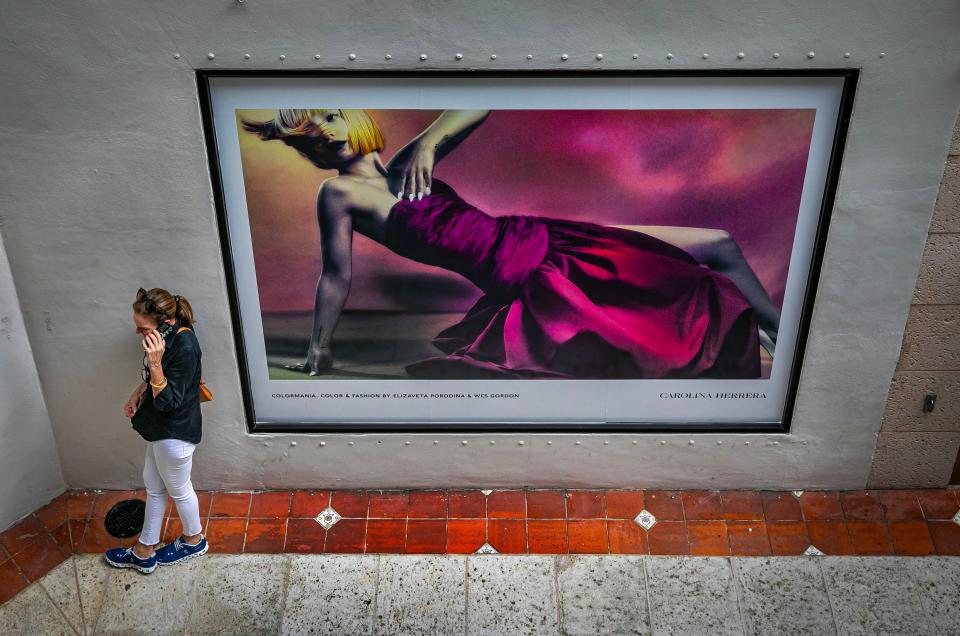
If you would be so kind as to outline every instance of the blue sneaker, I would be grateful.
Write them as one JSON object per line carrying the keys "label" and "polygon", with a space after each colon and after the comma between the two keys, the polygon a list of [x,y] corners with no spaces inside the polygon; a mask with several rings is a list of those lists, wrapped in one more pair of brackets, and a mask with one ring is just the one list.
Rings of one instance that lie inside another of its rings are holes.
{"label": "blue sneaker", "polygon": [[192,545],[185,542],[181,536],[172,543],[164,546],[157,550],[157,564],[163,566],[172,565],[179,562],[203,555],[207,552],[208,548],[206,538],[202,536],[200,541],[197,545]]}
{"label": "blue sneaker", "polygon": [[149,574],[156,569],[158,562],[157,553],[146,559],[142,559],[134,554],[132,546],[128,548],[117,548],[106,551],[105,556],[107,563],[114,567],[121,568],[125,568],[132,567],[145,574]]}

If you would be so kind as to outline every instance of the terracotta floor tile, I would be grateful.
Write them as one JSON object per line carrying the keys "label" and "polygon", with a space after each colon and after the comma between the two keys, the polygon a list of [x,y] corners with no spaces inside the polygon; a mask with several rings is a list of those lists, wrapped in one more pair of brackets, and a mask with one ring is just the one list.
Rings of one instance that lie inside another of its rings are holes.
{"label": "terracotta floor tile", "polygon": [[368,514],[370,505],[370,491],[338,491],[336,490],[331,492],[330,506],[345,518],[366,518]]}
{"label": "terracotta floor tile", "polygon": [[252,493],[248,492],[214,492],[212,499],[209,515],[211,518],[220,517],[247,518],[252,497]]}
{"label": "terracotta floor tile", "polygon": [[[177,515],[166,519],[162,529],[161,538],[161,543],[168,543],[172,542],[183,535],[183,529],[181,521]],[[201,527],[204,534],[208,531],[210,517],[201,517]]]}
{"label": "terracotta floor tile", "polygon": [[268,553],[275,554],[283,552],[287,520],[286,518],[251,518],[247,526],[243,551],[247,553]]}
{"label": "terracotta floor tile", "polygon": [[679,491],[645,491],[645,508],[655,516],[658,521],[680,521],[684,520],[684,515],[682,502],[682,498]]}
{"label": "terracotta floor tile", "polygon": [[568,519],[601,519],[605,518],[604,500],[604,491],[580,490],[569,490],[566,495],[566,507]]}
{"label": "terracotta floor tile", "polygon": [[292,494],[290,491],[268,491],[253,493],[250,509],[249,517],[254,518],[285,518],[289,516]]}
{"label": "terracotta floor tile", "polygon": [[67,519],[67,508],[68,494],[64,493],[36,511],[35,516],[48,531],[51,531],[62,526]]}
{"label": "terracotta floor tile", "polygon": [[239,553],[243,552],[245,534],[247,522],[247,518],[229,518],[211,517],[205,533],[211,553]]}
{"label": "terracotta floor tile", "polygon": [[446,550],[447,532],[445,519],[408,519],[407,526],[406,553],[411,554],[443,554]]}
{"label": "terracotta floor tile", "polygon": [[[324,543],[328,532],[313,519],[309,518],[289,518],[287,522],[286,538],[283,550],[288,553],[320,553],[325,551]],[[365,520],[341,520],[330,529],[332,530],[341,524],[365,524]],[[362,552],[363,540],[362,529],[358,538],[353,537],[359,548],[352,552]],[[343,535],[342,539],[347,540],[349,532]],[[348,531],[351,527],[345,526]]]}
{"label": "terracotta floor tile", "polygon": [[567,532],[568,536],[568,551],[572,554],[608,554],[610,550],[606,519],[590,519],[588,520],[568,520]]}
{"label": "terracotta floor tile", "polygon": [[73,490],[69,492],[67,502],[67,513],[69,518],[74,519],[86,519],[90,517],[96,493],[90,490]]}
{"label": "terracotta floor tile", "polygon": [[440,519],[445,520],[447,517],[447,494],[443,491],[413,491],[409,493],[409,500],[408,519]]}
{"label": "terracotta floor tile", "polygon": [[92,518],[87,521],[82,540],[77,551],[83,553],[92,553],[101,552],[111,548],[122,547],[123,541],[110,535],[105,528],[102,520]]}
{"label": "terracotta floor tile", "polygon": [[487,516],[492,519],[494,518],[503,519],[526,519],[526,503],[525,492],[521,490],[504,490],[502,491],[495,491],[487,496]]}
{"label": "terracotta floor tile", "polygon": [[526,501],[527,517],[531,519],[555,519],[553,520],[565,519],[566,513],[565,494],[559,490],[531,490],[526,493]]}
{"label": "terracotta floor tile", "polygon": [[885,517],[889,520],[923,520],[924,516],[915,491],[911,490],[878,490],[873,491],[879,498],[884,509]]}
{"label": "terracotta floor tile", "polygon": [[86,528],[87,521],[79,519],[68,519],[68,524],[72,549],[74,553],[77,553]]}
{"label": "terracotta floor tile", "polygon": [[951,519],[960,509],[955,493],[951,490],[942,489],[944,490],[917,490],[917,496],[920,504],[923,510],[926,519]]}
{"label": "terracotta floor tile", "polygon": [[720,492],[714,491],[691,490],[682,492],[683,506],[686,520],[720,520],[724,519],[724,515]]}
{"label": "terracotta floor tile", "polygon": [[651,555],[689,555],[689,543],[686,522],[680,521],[658,521],[646,534]]}
{"label": "terracotta floor tile", "polygon": [[730,552],[725,521],[687,521],[687,528],[690,545],[690,555],[705,556],[728,556]]}
{"label": "terracotta floor tile", "polygon": [[610,549],[611,554],[645,554],[649,553],[647,534],[641,527],[631,520],[611,519],[608,522],[608,529]]}
{"label": "terracotta floor tile", "polygon": [[922,556],[937,554],[926,523],[922,521],[889,521],[888,527],[893,546],[893,553],[899,555]]}
{"label": "terracotta floor tile", "polygon": [[[367,529],[367,519],[343,519],[328,530],[324,551],[328,553],[363,553]],[[287,544],[289,547],[289,526]]]}
{"label": "terracotta floor tile", "polygon": [[[289,515],[292,518],[306,518],[311,519],[317,517],[322,511],[331,506],[343,517],[366,517],[367,507],[367,500],[365,494],[352,500],[347,493],[332,492],[324,490],[297,490],[292,493]],[[337,498],[338,494],[340,500],[336,502],[340,507],[333,505],[331,497]],[[362,502],[357,500],[362,498]]]}
{"label": "terracotta floor tile", "polygon": [[[956,492],[948,489],[852,491],[807,491],[799,500],[786,492],[727,491],[559,490],[498,490],[485,497],[477,490],[353,491],[269,491],[250,494],[198,491],[204,521],[212,551],[273,553],[286,552],[473,553],[486,541],[501,553],[572,554],[583,553],[731,555],[799,555],[811,544],[827,554],[889,555],[919,556],[935,554],[960,555],[960,527],[948,520],[960,509]],[[0,564],[21,565],[30,577],[53,568],[71,548],[78,552],[99,552],[135,541],[112,538],[103,527],[103,516],[119,500],[145,497],[143,489],[132,491],[68,491],[0,535]],[[328,533],[312,518],[330,504],[344,517]],[[174,512],[164,523],[162,542],[169,542],[182,533]],[[658,517],[649,534],[632,521],[642,508]],[[373,521],[369,528],[365,518],[369,511]],[[10,550],[24,556],[8,558]]]}
{"label": "terracotta floor tile", "polygon": [[[165,520],[165,523],[161,533],[161,543],[166,544],[171,543],[183,534],[182,526],[178,517],[170,517]],[[208,525],[208,519],[201,518],[201,522],[205,533]]]}
{"label": "terracotta floor tile", "polygon": [[766,527],[772,555],[779,556],[793,556],[800,555],[809,547],[810,542],[805,525],[802,521],[766,521]]}
{"label": "terracotta floor tile", "polygon": [[[201,518],[209,517],[213,494],[211,491],[195,491],[198,498],[198,506]],[[174,514],[170,514],[167,516],[175,516]],[[175,506],[172,507],[175,511]]]}
{"label": "terracotta floor tile", "polygon": [[606,515],[608,519],[626,519],[631,520],[636,517],[639,512],[645,508],[645,503],[644,492],[641,490],[609,490],[605,492],[606,508]]}
{"label": "terracotta floor tile", "polygon": [[722,491],[721,496],[724,518],[728,520],[764,520],[764,515],[762,501],[759,492],[755,491]]}
{"label": "terracotta floor tile", "polygon": [[135,490],[105,490],[97,493],[95,497],[92,512],[92,518],[103,519],[114,505],[121,501],[132,499],[146,500],[146,495],[139,495]]}
{"label": "terracotta floor tile", "polygon": [[405,552],[406,532],[407,521],[402,519],[369,518],[367,528],[365,546],[366,554],[381,553],[388,553],[393,554]]}
{"label": "terracotta floor tile", "polygon": [[934,520],[928,522],[928,527],[938,555],[945,556],[960,556],[960,526],[950,521]]}
{"label": "terracotta floor tile", "polygon": [[843,509],[845,518],[849,520],[879,520],[884,518],[884,513],[881,501],[877,494],[869,491],[847,491],[840,493],[841,504]]}
{"label": "terracotta floor tile", "polygon": [[568,552],[566,520],[558,519],[549,520],[531,519],[527,521],[527,534],[530,554],[564,554]]}
{"label": "terracotta floor tile", "polygon": [[[195,491],[198,501],[198,510],[202,519],[208,517],[213,494],[211,491]],[[168,497],[164,515],[166,517],[177,517],[179,513],[175,504],[172,498]],[[136,491],[139,497],[146,500],[146,493],[141,491]]]}
{"label": "terracotta floor tile", "polygon": [[49,535],[45,534],[35,540],[26,548],[13,557],[23,574],[32,582],[37,580],[66,559],[68,555],[61,548]]}
{"label": "terracotta floor tile", "polygon": [[447,523],[447,554],[472,554],[486,542],[486,519],[449,519]]}
{"label": "terracotta floor tile", "polygon": [[526,535],[526,520],[520,519],[496,519],[490,518],[488,522],[488,537],[487,542],[500,553],[522,554],[527,552]]}
{"label": "terracotta floor tile", "polygon": [[800,502],[804,515],[805,519],[821,521],[828,520],[843,520],[843,512],[838,493],[833,491],[807,491],[800,498]]}
{"label": "terracotta floor tile", "polygon": [[764,491],[760,493],[764,514],[765,521],[799,521],[803,519],[800,502],[789,492]]}
{"label": "terracotta floor tile", "polygon": [[61,549],[63,551],[67,554],[71,554],[73,551],[73,543],[70,534],[70,522],[65,520],[59,527],[50,531],[50,535]]}
{"label": "terracotta floor tile", "polygon": [[[368,517],[372,519],[406,519],[409,505],[409,498],[407,493],[389,492],[371,492],[369,496],[369,506]],[[370,530],[368,526],[368,535]]]}
{"label": "terracotta floor tile", "polygon": [[807,521],[807,529],[811,544],[827,555],[851,555],[855,553],[847,531],[846,523],[842,521]]}
{"label": "terracotta floor tile", "polygon": [[486,518],[486,498],[481,491],[469,490],[471,491],[448,491],[448,518]]}
{"label": "terracotta floor tile", "polygon": [[762,521],[728,521],[727,528],[731,556],[767,556],[772,554],[767,534],[766,524]]}
{"label": "terracotta floor tile", "polygon": [[848,520],[847,524],[849,536],[856,555],[888,555],[893,553],[893,549],[888,531],[885,522],[869,520]]}
{"label": "terracotta floor tile", "polygon": [[0,605],[11,599],[28,586],[29,582],[20,572],[12,559],[8,559],[0,565]]}
{"label": "terracotta floor tile", "polygon": [[34,541],[46,534],[46,530],[37,518],[31,514],[18,522],[0,534],[0,542],[10,555],[14,556],[21,551],[25,549]]}

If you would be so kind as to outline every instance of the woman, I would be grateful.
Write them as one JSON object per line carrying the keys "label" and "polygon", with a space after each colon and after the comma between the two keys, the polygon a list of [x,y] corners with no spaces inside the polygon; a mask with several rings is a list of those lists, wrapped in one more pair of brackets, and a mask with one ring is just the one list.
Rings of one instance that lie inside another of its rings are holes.
{"label": "woman", "polygon": [[[145,517],[139,540],[133,547],[108,550],[105,556],[108,563],[116,567],[132,567],[144,573],[150,573],[159,565],[169,565],[207,552],[207,543],[202,534],[198,500],[190,478],[193,452],[201,439],[201,420],[199,390],[201,375],[201,349],[192,328],[194,321],[192,307],[186,298],[156,287],[148,291],[140,288],[133,306],[133,319],[137,333],[143,336],[144,362],[143,379],[124,406],[124,415],[131,418],[132,426],[147,442],[143,476],[147,494]],[[168,494],[173,498],[184,534],[159,550],[153,550],[160,541],[160,532]]]}
{"label": "woman", "polygon": [[[265,140],[281,140],[320,169],[334,169],[340,174],[321,183],[317,201],[324,267],[317,286],[314,324],[304,370],[314,376],[333,365],[331,339],[350,287],[352,234],[355,230],[405,257],[460,273],[486,293],[461,321],[439,334],[434,342],[446,355],[406,366],[412,376],[456,378],[515,377],[598,378],[748,378],[760,376],[757,313],[765,323],[768,347],[772,349],[778,314],[760,284],[727,233],[693,228],[650,228],[647,232],[534,216],[490,216],[461,199],[449,185],[431,177],[433,167],[490,114],[484,110],[447,111],[384,165],[379,156],[385,141],[377,123],[363,110],[283,109],[270,122],[243,121],[244,128]],[[701,263],[727,270],[723,276],[700,265],[690,253],[698,253]],[[654,236],[671,235],[673,244]]]}

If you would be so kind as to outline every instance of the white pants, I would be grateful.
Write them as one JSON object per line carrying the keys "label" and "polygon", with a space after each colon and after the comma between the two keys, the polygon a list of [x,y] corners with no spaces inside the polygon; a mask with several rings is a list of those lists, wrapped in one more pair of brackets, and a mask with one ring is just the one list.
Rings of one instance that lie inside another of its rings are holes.
{"label": "white pants", "polygon": [[159,544],[162,523],[168,493],[174,501],[183,529],[183,534],[189,536],[200,534],[202,529],[199,513],[198,499],[191,482],[192,458],[196,445],[176,439],[165,439],[147,443],[143,475],[147,496],[144,524],[139,539],[140,543],[147,545]]}

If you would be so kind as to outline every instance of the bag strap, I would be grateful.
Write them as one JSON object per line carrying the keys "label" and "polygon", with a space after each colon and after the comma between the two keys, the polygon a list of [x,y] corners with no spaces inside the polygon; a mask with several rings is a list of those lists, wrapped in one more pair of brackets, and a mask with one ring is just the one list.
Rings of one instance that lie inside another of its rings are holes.
{"label": "bag strap", "polygon": [[[178,329],[176,333],[178,334],[183,331],[187,330],[189,331],[193,331],[188,327],[183,326]],[[204,381],[201,377],[200,383],[201,385],[205,385]]]}

